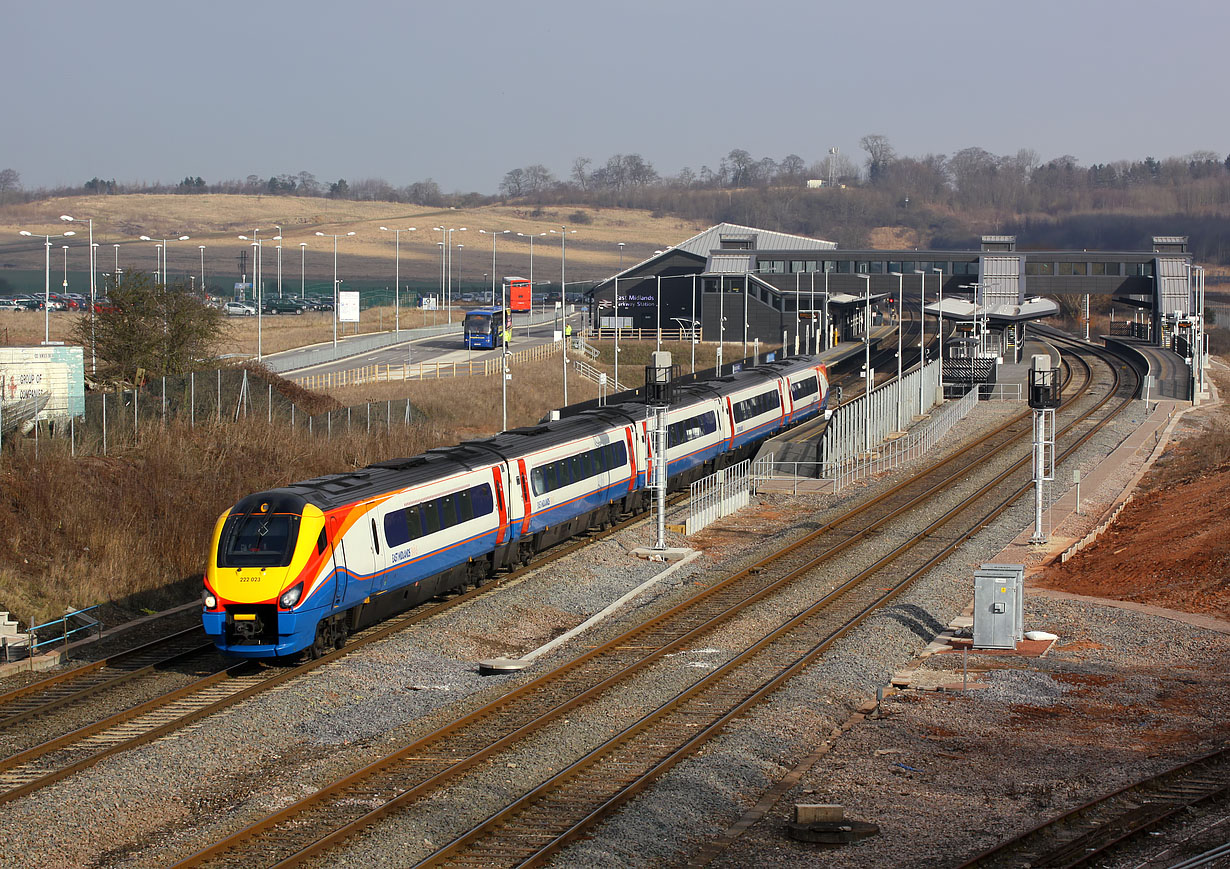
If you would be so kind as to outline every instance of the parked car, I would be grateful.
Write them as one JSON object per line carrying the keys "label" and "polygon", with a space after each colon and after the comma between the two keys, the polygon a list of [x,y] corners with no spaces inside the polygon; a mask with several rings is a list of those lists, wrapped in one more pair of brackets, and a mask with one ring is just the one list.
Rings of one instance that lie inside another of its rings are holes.
{"label": "parked car", "polygon": [[256,314],[255,307],[247,303],[235,301],[230,301],[224,304],[224,312],[229,316],[252,316]]}
{"label": "parked car", "polygon": [[285,298],[274,298],[265,300],[262,310],[265,314],[303,314],[305,309],[302,303],[296,299],[283,297]]}
{"label": "parked car", "polygon": [[22,311],[27,310],[13,298],[4,297],[0,297],[0,310],[9,311]]}
{"label": "parked car", "polygon": [[18,294],[12,298],[16,302],[25,310],[32,311],[42,310],[44,307],[44,302],[43,298],[34,296],[30,294]]}
{"label": "parked car", "polygon": [[117,310],[109,298],[105,297],[95,298],[94,309],[95,314]]}
{"label": "parked car", "polygon": [[313,310],[320,311],[333,311],[333,304],[331,299],[313,297],[306,300],[310,305]]}

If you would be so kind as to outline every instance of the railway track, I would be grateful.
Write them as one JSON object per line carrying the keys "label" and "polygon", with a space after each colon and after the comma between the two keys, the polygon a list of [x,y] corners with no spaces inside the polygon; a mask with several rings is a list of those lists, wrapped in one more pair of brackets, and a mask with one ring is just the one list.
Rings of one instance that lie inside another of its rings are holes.
{"label": "railway track", "polygon": [[172,690],[104,715],[81,726],[58,726],[55,717],[107,692],[118,692],[151,675],[207,657],[220,657],[199,628],[181,631],[132,650],[55,675],[0,696],[0,729],[28,723],[40,739],[0,760],[0,804],[22,797],[89,767],[110,756],[145,744],[300,676],[316,668],[462,604],[639,521],[647,514],[627,518],[608,530],[548,550],[531,565],[447,599],[426,603],[395,619],[354,634],[346,647],[293,667],[270,667],[255,662],[225,663]]}
{"label": "railway track", "polygon": [[1070,869],[1093,864],[1113,848],[1146,834],[1159,825],[1198,803],[1230,797],[1230,748],[1222,750],[1142,780],[1055,817],[962,863],[958,869],[994,869],[1024,866]]}
{"label": "railway track", "polygon": [[[384,818],[532,738],[543,728],[583,712],[584,706],[642,674],[667,655],[703,640],[749,606],[772,606],[775,594],[969,474],[972,464],[983,463],[1020,440],[1031,429],[1021,416],[985,435],[980,442],[886,492],[763,561],[713,584],[687,601],[430,734],[416,740],[306,798],[261,819],[194,854],[176,865],[297,865],[322,854]],[[634,725],[442,849],[426,858],[423,865],[445,862],[511,865],[544,859],[628,798],[820,654],[841,635],[909,585],[912,580],[1013,502],[1023,486],[1015,485],[1013,494],[977,516],[959,505],[833,589],[760,642]],[[1118,374],[1107,395],[1064,428],[1082,427],[1085,439],[1094,430],[1081,422],[1108,402],[1119,388]],[[983,496],[1002,485],[1027,459],[981,483]],[[1084,386],[1068,402],[1069,409],[1092,379],[1087,362],[1077,358]],[[529,852],[514,830],[529,830],[535,845]],[[643,746],[644,754],[619,755],[622,746]],[[770,659],[784,648],[789,661],[784,668]],[[961,529],[945,529],[965,514]],[[911,551],[912,564],[901,561]]]}

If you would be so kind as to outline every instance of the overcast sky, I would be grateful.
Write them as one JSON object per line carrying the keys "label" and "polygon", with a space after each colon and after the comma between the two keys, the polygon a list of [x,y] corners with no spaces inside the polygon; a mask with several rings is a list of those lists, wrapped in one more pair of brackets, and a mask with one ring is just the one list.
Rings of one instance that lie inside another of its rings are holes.
{"label": "overcast sky", "polygon": [[397,186],[432,177],[444,190],[494,193],[507,170],[538,162],[564,178],[578,155],[602,164],[611,154],[638,152],[664,174],[716,165],[733,147],[778,160],[793,152],[811,164],[835,145],[862,165],[858,142],[867,132],[886,135],[900,154],[948,153],[973,145],[1001,155],[1032,147],[1044,160],[1070,153],[1084,163],[1230,149],[1224,42],[1230,30],[1230,5],[1223,0],[1158,3],[1153,0],[1035,0],[1029,4],[963,0],[829,4],[808,0],[623,0],[619,2],[319,2],[147,2],[75,0],[51,4],[5,0],[0,56],[6,92],[0,138],[0,167],[17,169],[25,187],[77,185],[95,176],[126,182],[175,182],[187,175],[218,180],[310,171],[320,180],[382,178]]}

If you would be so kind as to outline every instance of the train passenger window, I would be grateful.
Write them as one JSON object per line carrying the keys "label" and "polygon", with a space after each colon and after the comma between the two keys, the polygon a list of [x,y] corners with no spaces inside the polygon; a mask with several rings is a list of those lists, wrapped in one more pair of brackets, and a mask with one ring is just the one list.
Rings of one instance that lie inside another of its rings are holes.
{"label": "train passenger window", "polygon": [[703,415],[702,420],[703,429],[705,434],[714,434],[717,430],[716,416],[713,412],[709,412]]}
{"label": "train passenger window", "polygon": [[385,536],[387,544],[390,548],[403,545],[411,540],[411,535],[407,521],[407,510],[396,510],[385,515],[384,522]]}
{"label": "train passenger window", "polygon": [[618,442],[610,446],[614,448],[611,453],[612,457],[612,468],[621,468],[628,463],[628,457],[626,444],[622,442]]}
{"label": "train passenger window", "polygon": [[531,473],[531,487],[535,496],[539,496],[546,493],[545,468],[541,466],[533,469]]}
{"label": "train passenger window", "polygon": [[423,523],[423,531],[426,536],[441,530],[440,514],[437,501],[433,500],[420,505],[420,513]]}
{"label": "train passenger window", "polygon": [[480,517],[490,514],[493,510],[493,498],[490,486],[484,484],[470,490],[471,501],[473,508],[473,513],[474,517]]}
{"label": "train passenger window", "polygon": [[406,508],[405,513],[407,529],[410,539],[417,539],[423,536],[421,512],[419,505],[415,505],[410,507]]}
{"label": "train passenger window", "polygon": [[471,491],[469,489],[456,493],[457,511],[459,522],[465,522],[474,518]]}
{"label": "train passenger window", "polygon": [[572,482],[576,482],[584,480],[591,476],[586,470],[584,458],[585,454],[579,454],[572,457],[570,461]]}
{"label": "train passenger window", "polygon": [[444,530],[458,524],[458,516],[456,508],[456,499],[454,495],[448,495],[438,498],[441,526]]}
{"label": "train passenger window", "polygon": [[818,384],[815,377],[810,375],[802,379],[791,384],[791,392],[793,399],[797,401],[818,392]]}

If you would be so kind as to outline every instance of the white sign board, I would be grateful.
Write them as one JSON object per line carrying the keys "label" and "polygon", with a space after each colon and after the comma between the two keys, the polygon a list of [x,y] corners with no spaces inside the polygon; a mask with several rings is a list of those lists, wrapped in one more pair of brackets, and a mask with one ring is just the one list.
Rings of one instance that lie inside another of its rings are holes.
{"label": "white sign board", "polygon": [[357,291],[343,291],[338,293],[338,318],[340,322],[345,322],[358,323],[360,319],[359,297],[360,293]]}
{"label": "white sign board", "polygon": [[437,297],[433,296],[424,296],[420,298],[420,308],[424,310],[429,310],[433,311],[438,310],[438,306]]}
{"label": "white sign board", "polygon": [[38,419],[66,419],[84,414],[83,348],[79,346],[41,346],[37,347],[0,347],[0,380],[3,384],[3,397],[0,401],[5,403],[46,395],[48,399]]}

